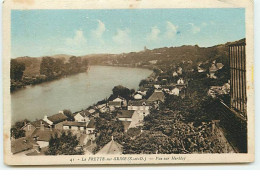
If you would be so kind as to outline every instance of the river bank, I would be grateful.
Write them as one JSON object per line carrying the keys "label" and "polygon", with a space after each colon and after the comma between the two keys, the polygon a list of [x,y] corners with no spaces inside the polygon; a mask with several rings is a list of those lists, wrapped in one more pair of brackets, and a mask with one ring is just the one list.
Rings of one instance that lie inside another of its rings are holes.
{"label": "river bank", "polygon": [[21,89],[12,93],[11,95],[12,111],[12,122],[14,122],[26,119],[30,120],[41,119],[45,115],[52,115],[63,109],[69,109],[74,112],[84,109],[93,104],[110,96],[112,92],[113,87],[117,85],[122,85],[131,89],[137,89],[141,80],[147,78],[152,72],[146,69],[102,66],[90,66],[89,72],[74,75],[57,80],[52,81],[33,86],[30,86],[25,89]]}

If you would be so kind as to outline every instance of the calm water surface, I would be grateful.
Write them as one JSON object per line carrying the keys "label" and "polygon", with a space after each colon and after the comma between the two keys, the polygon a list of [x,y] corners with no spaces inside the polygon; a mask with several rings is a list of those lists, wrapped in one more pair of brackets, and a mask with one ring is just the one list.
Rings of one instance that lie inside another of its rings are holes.
{"label": "calm water surface", "polygon": [[25,119],[32,120],[44,118],[44,115],[51,115],[56,113],[60,110],[69,109],[73,112],[83,109],[109,96],[112,92],[113,87],[117,85],[122,85],[131,89],[137,89],[140,81],[141,80],[149,76],[152,72],[151,70],[135,68],[116,67],[104,66],[91,66],[89,71],[86,73],[82,73],[53,81],[34,86],[29,86],[26,88],[15,92],[11,94],[12,122],[13,122]]}

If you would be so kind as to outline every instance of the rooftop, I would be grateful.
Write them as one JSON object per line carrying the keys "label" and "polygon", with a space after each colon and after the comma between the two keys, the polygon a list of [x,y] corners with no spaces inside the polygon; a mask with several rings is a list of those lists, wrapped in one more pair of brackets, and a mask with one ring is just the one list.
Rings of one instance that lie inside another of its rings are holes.
{"label": "rooftop", "polygon": [[45,127],[47,127],[50,125],[48,123],[43,120],[37,120],[29,123],[35,127],[40,127],[42,123]]}
{"label": "rooftop", "polygon": [[48,119],[49,120],[53,122],[54,124],[67,120],[68,117],[66,116],[62,113],[60,113],[47,117]]}
{"label": "rooftop", "polygon": [[143,105],[147,106],[151,106],[154,104],[151,102],[147,102],[149,101],[142,99],[144,100],[129,100],[128,105],[128,106],[132,106],[130,105],[135,106],[145,106]]}
{"label": "rooftop", "polygon": [[90,112],[88,110],[84,110],[84,111],[79,112],[82,117],[86,117],[90,115]]}
{"label": "rooftop", "polygon": [[37,145],[37,143],[32,139],[34,138],[23,137],[22,138],[16,139],[12,141],[11,142],[11,152],[14,154],[25,151],[29,150],[33,148],[33,145]]}
{"label": "rooftop", "polygon": [[50,138],[55,136],[56,133],[59,137],[61,134],[61,132],[55,129],[49,130],[45,130],[37,129],[33,132],[32,137],[37,137],[37,140],[42,141],[44,141],[49,142]]}
{"label": "rooftop", "polygon": [[79,122],[71,121],[67,121],[63,123],[63,126],[75,126],[82,127],[86,127],[87,123],[86,125],[86,122]]}
{"label": "rooftop", "polygon": [[117,117],[118,118],[132,118],[134,111],[135,110],[120,110],[119,112],[118,110]]}
{"label": "rooftop", "polygon": [[87,128],[95,128],[95,121],[92,119],[91,119],[87,126]]}
{"label": "rooftop", "polygon": [[154,92],[148,99],[148,101],[153,101],[151,102],[156,101],[160,100],[158,101],[164,101],[165,97],[163,92],[161,91],[154,91]]}
{"label": "rooftop", "polygon": [[118,143],[112,139],[112,140],[103,147],[97,154],[122,154],[123,150],[123,146]]}
{"label": "rooftop", "polygon": [[117,101],[109,101],[108,105],[111,106],[121,106],[121,102]]}

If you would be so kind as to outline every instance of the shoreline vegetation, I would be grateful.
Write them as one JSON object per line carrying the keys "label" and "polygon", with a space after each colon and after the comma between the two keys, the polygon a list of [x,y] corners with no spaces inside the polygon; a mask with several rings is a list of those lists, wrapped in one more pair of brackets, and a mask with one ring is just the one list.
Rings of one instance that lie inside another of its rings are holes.
{"label": "shoreline vegetation", "polygon": [[[87,71],[89,66],[87,59],[82,59],[81,57],[71,56],[67,60],[63,58],[47,57],[43,57],[41,60],[34,63],[33,58],[25,57],[17,59],[12,59],[10,64],[11,64],[10,74],[11,80],[11,84],[10,91],[13,92],[28,85],[36,85],[41,83],[59,79],[65,77]],[[33,70],[38,66],[39,67],[38,71]]]}
{"label": "shoreline vegetation", "polygon": [[[95,56],[91,59],[87,57],[82,57],[81,61],[85,63],[81,70],[85,72],[90,65],[97,65],[135,67],[152,69],[153,73],[147,78],[140,81],[139,90],[129,89],[120,85],[114,87],[109,98],[102,100],[91,106],[81,111],[73,113],[69,112],[66,113],[70,118],[72,122],[76,122],[76,114],[81,113],[88,114],[89,123],[93,121],[93,131],[87,132],[88,138],[87,142],[80,145],[81,138],[74,137],[80,133],[73,134],[69,133],[55,134],[49,141],[47,149],[43,154],[51,155],[60,154],[83,154],[87,152],[94,154],[101,152],[105,148],[107,144],[114,141],[121,147],[120,154],[140,154],[199,153],[231,153],[236,151],[226,139],[222,129],[219,125],[220,117],[217,116],[217,110],[214,105],[216,104],[216,98],[220,98],[229,104],[229,89],[228,84],[230,77],[228,66],[228,43],[207,48],[201,48],[197,46],[187,46],[166,48],[162,48],[151,50],[146,49],[142,52],[114,55],[99,55]],[[40,64],[40,73],[49,78],[57,78],[65,73],[73,73],[71,72],[63,72],[68,68],[71,70],[77,66],[82,66],[75,57],[70,57],[69,62],[65,63],[59,60],[49,58]],[[131,128],[127,127],[126,123],[128,119],[123,120],[120,113],[129,112],[133,106],[132,102],[142,102],[141,105],[133,105],[139,108],[138,112],[141,111],[141,117],[140,125],[136,125]],[[18,122],[11,128],[11,136],[16,139],[26,137],[26,131],[22,128],[31,122],[25,120],[24,122]],[[55,148],[55,145],[65,145],[54,143],[62,138],[66,138],[66,135],[73,139],[74,147],[69,151],[61,151]],[[65,65],[64,70],[56,71],[55,63]],[[212,87],[218,87],[219,91],[211,92]],[[119,106],[114,105],[118,97],[120,102]],[[160,94],[159,98],[155,98],[155,94]],[[148,110],[139,110],[143,108],[148,107]],[[25,70],[20,64],[20,70]],[[77,73],[76,69],[73,74]],[[71,131],[71,127],[67,129]]]}

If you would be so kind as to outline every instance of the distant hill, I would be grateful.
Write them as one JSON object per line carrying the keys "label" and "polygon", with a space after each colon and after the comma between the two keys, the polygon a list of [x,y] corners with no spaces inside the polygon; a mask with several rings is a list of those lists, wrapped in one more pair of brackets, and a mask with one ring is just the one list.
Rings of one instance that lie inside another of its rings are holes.
{"label": "distant hill", "polygon": [[20,57],[16,58],[17,61],[25,64],[25,70],[23,75],[26,76],[33,76],[38,74],[39,76],[40,72],[40,66],[42,59],[42,57],[31,57],[25,56],[27,57]]}
{"label": "distant hill", "polygon": [[[26,57],[21,57],[15,58],[17,61],[25,64],[25,67],[24,76],[33,77],[31,76],[39,75],[40,73],[40,65],[43,57],[45,57],[46,56],[38,57],[34,57],[24,56]],[[50,57],[58,59],[63,59],[65,63],[66,61],[67,63],[68,59],[73,55],[60,54],[58,55],[48,56]]]}
{"label": "distant hill", "polygon": [[[152,65],[151,62],[156,61],[156,66],[165,65],[187,61],[192,61],[195,63],[201,62],[202,63],[208,63],[214,60],[218,60],[218,61],[223,63],[224,65],[228,63],[227,56],[228,58],[228,45],[238,43],[245,42],[245,38],[237,41],[231,42],[210,47],[203,47],[187,45],[182,46],[178,47],[169,47],[159,48],[151,50],[147,49],[143,51],[118,54],[95,54],[80,56],[80,57],[89,61],[89,64],[96,65],[114,65],[123,66],[121,65],[130,66],[139,66],[139,67]],[[19,62],[25,63],[26,68],[23,76],[33,76],[39,74],[40,69],[40,65],[43,57],[29,57],[27,56],[25,57],[14,58]],[[57,55],[51,56],[49,57],[63,59],[66,63],[71,56],[72,55],[61,54]]]}

